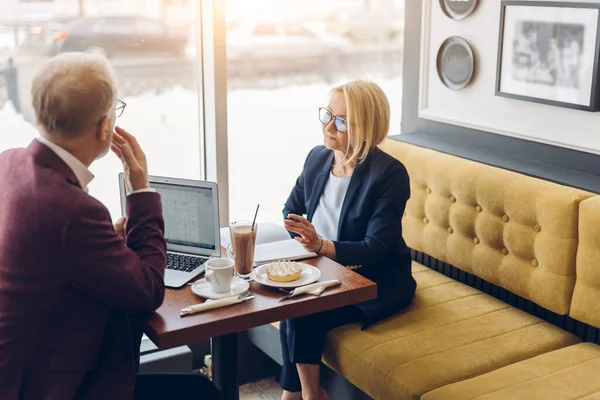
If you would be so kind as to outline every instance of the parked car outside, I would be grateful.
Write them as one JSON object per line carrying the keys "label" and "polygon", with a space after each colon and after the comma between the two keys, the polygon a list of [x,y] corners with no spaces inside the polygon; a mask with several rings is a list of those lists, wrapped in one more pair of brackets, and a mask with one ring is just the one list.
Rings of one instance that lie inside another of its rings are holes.
{"label": "parked car outside", "polygon": [[144,17],[130,16],[104,16],[104,17],[65,19],[51,22],[45,25],[45,37],[49,55],[55,55],[64,52],[79,51],[92,52],[104,55],[109,58],[120,58],[167,55],[172,56],[183,56],[188,42],[188,29],[171,27],[160,21]]}
{"label": "parked car outside", "polygon": [[333,35],[318,33],[299,23],[293,22],[230,22],[227,29],[227,60],[262,59],[321,57],[330,52],[346,50],[352,45],[347,39]]}
{"label": "parked car outside", "polygon": [[328,26],[327,31],[333,34],[342,36],[357,44],[391,42],[403,40],[404,28],[404,14],[399,12],[395,13],[382,14],[366,12],[359,12],[349,13],[335,12],[327,17],[326,22]]}

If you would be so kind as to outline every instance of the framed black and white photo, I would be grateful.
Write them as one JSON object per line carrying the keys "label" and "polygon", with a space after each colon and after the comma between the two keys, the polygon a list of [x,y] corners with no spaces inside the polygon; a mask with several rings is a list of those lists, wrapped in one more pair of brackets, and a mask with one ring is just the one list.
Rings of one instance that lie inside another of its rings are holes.
{"label": "framed black and white photo", "polygon": [[600,108],[598,88],[598,62],[600,43],[598,36],[600,24],[600,5],[587,3],[514,1],[504,0],[501,4],[501,14],[496,85],[496,95],[505,97],[557,106],[597,112]]}

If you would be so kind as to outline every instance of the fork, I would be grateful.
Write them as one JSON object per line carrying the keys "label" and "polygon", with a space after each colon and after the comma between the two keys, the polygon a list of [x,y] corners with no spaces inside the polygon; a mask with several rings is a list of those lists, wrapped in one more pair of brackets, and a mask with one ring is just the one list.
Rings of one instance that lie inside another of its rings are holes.
{"label": "fork", "polygon": [[246,299],[250,296],[252,296],[252,292],[249,290],[246,291],[242,293],[238,296],[241,300],[245,300]]}
{"label": "fork", "polygon": [[[253,296],[252,292],[249,289],[237,295],[231,297],[238,297],[238,299],[243,301],[244,300],[249,299],[247,298]],[[216,300],[210,299],[205,300],[209,302]]]}

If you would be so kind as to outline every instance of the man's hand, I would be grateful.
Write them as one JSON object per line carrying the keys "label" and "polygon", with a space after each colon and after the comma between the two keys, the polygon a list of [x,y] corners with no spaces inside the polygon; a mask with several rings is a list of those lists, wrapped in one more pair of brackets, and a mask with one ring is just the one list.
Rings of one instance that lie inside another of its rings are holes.
{"label": "man's hand", "polygon": [[115,224],[114,222],[114,228],[115,232],[124,238],[125,238],[125,230],[126,218],[121,217]]}
{"label": "man's hand", "polygon": [[125,175],[125,180],[126,188],[128,192],[149,188],[149,181],[146,157],[135,137],[120,127],[116,127],[111,146],[111,150],[118,156],[122,163]]}

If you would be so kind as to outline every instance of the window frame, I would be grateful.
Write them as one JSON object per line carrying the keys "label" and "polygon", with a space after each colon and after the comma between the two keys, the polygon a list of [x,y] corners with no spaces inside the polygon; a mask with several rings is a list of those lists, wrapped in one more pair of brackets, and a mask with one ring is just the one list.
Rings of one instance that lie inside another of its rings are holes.
{"label": "window frame", "polygon": [[200,71],[198,94],[201,98],[199,102],[200,106],[200,134],[205,133],[200,141],[200,155],[201,175],[205,180],[217,182],[219,194],[220,227],[229,226],[229,192],[228,159],[227,108],[226,16],[225,18],[226,0],[200,0],[199,5],[200,32],[198,57],[196,61]]}

